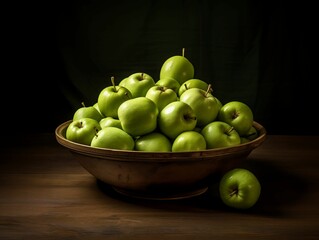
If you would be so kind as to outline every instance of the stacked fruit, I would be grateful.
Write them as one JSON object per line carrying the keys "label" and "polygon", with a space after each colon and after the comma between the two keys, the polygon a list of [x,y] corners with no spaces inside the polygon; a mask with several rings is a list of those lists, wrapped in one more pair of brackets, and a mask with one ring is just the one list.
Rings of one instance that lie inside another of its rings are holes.
{"label": "stacked fruit", "polygon": [[96,103],[92,106],[83,106],[74,113],[73,120],[68,127],[66,133],[66,138],[71,141],[95,147],[114,149],[161,152],[196,151],[217,148],[234,146],[249,141],[259,136],[253,125],[253,113],[249,106],[239,101],[233,101],[223,104],[213,95],[211,85],[203,80],[194,78],[194,66],[184,55],[184,48],[182,55],[178,55],[168,58],[161,67],[159,80],[155,81],[149,74],[140,72],[134,73],[122,80],[116,85],[113,76],[111,80],[112,84],[101,90]]}

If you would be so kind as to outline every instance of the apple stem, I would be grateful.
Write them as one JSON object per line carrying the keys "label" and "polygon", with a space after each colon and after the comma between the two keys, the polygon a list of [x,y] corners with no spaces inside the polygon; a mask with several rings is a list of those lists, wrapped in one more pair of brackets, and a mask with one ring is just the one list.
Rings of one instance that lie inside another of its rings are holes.
{"label": "apple stem", "polygon": [[186,90],[188,89],[186,82],[184,85]]}
{"label": "apple stem", "polygon": [[238,189],[235,189],[229,194],[230,196],[231,197],[236,194],[237,196],[238,192]]}
{"label": "apple stem", "polygon": [[227,132],[227,135],[229,135],[234,129],[233,125]]}
{"label": "apple stem", "polygon": [[81,105],[84,107],[86,107],[84,102],[81,102]]}
{"label": "apple stem", "polygon": [[115,80],[114,81],[114,76],[111,77],[112,86],[113,86],[115,91],[116,91]]}
{"label": "apple stem", "polygon": [[211,84],[209,84],[206,92],[205,95],[206,97],[208,94],[208,93],[212,92]]}
{"label": "apple stem", "polygon": [[182,56],[185,57],[185,48],[182,48]]}

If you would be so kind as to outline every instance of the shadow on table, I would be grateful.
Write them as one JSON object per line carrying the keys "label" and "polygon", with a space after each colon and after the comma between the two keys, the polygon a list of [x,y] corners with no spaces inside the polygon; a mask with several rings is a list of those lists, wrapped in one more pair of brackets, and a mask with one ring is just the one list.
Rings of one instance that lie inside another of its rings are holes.
{"label": "shadow on table", "polygon": [[285,170],[269,164],[259,159],[258,161],[248,161],[248,163],[242,167],[252,171],[260,181],[262,189],[260,197],[257,203],[252,208],[244,210],[238,210],[226,206],[221,202],[218,191],[218,184],[221,176],[216,176],[211,179],[211,183],[207,191],[203,194],[193,197],[184,199],[172,200],[152,200],[130,197],[123,195],[117,192],[110,186],[97,179],[97,185],[99,189],[110,197],[133,204],[137,204],[145,207],[161,209],[168,211],[209,211],[232,212],[237,212],[251,214],[266,215],[275,217],[279,217],[283,214],[283,210],[289,205],[297,201],[304,195],[307,190],[307,184],[305,180],[301,179],[297,176],[289,173]]}

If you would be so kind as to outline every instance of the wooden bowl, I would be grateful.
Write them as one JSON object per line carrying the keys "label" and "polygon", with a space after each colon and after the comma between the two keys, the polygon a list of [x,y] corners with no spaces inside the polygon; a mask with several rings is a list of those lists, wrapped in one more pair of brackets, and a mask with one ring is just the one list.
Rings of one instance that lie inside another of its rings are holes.
{"label": "wooden bowl", "polygon": [[74,156],[85,169],[99,180],[113,187],[118,192],[133,197],[153,199],[175,199],[191,197],[204,193],[208,187],[210,179],[218,174],[222,174],[231,169],[240,165],[254,149],[261,145],[266,137],[266,131],[264,127],[255,121],[254,126],[257,130],[259,134],[257,138],[249,142],[232,147],[212,149],[202,151],[180,152],[150,152],[132,151],[98,148],[80,144],[67,140],[65,136],[66,130],[71,121],[70,120],[58,126],[55,131],[56,138],[59,144],[69,149]]}

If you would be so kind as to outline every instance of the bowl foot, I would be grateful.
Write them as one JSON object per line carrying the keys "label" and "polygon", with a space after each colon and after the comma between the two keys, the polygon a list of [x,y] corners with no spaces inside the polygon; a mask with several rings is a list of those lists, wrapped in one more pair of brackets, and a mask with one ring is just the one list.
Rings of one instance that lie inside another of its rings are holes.
{"label": "bowl foot", "polygon": [[141,192],[130,190],[120,188],[116,187],[111,187],[117,192],[123,195],[130,197],[142,199],[155,200],[176,200],[189,198],[193,197],[198,196],[204,193],[208,190],[208,187],[204,187],[195,189],[191,189],[186,191],[180,192],[173,192],[175,193],[167,192],[161,192],[155,193],[145,192]]}

